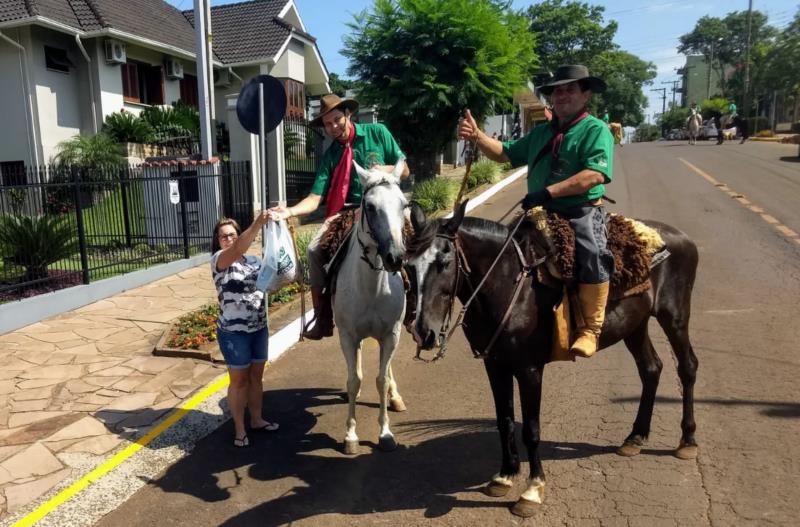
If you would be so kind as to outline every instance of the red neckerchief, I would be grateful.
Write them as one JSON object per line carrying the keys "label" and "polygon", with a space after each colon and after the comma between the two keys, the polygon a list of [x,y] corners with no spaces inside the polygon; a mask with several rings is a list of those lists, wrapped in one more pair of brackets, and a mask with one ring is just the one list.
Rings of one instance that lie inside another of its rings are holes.
{"label": "red neckerchief", "polygon": [[327,197],[326,218],[338,213],[344,206],[348,192],[353,161],[353,154],[352,145],[355,135],[355,124],[351,122],[351,131],[345,143],[343,152],[339,162],[335,168]]}
{"label": "red neckerchief", "polygon": [[589,115],[589,113],[585,110],[581,113],[564,128],[555,128],[556,135],[552,138],[551,158],[552,156],[551,166],[555,166],[554,163],[558,161],[561,147],[564,137],[570,129]]}

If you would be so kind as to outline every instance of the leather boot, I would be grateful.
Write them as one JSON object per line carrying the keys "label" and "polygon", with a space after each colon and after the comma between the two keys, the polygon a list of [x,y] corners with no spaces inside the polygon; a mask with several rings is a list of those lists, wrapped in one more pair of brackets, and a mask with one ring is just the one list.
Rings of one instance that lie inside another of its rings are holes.
{"label": "leather boot", "polygon": [[599,338],[604,319],[609,289],[609,282],[597,284],[579,284],[578,296],[584,324],[576,331],[577,337],[570,350],[575,356],[590,357],[597,351]]}
{"label": "leather boot", "polygon": [[[325,337],[332,336],[334,325],[330,294],[324,291],[320,288],[313,288],[312,286],[311,291],[312,302],[314,310],[314,316],[304,329],[303,333],[303,337],[313,340],[319,340]],[[314,325],[309,331],[308,327],[313,321]]]}

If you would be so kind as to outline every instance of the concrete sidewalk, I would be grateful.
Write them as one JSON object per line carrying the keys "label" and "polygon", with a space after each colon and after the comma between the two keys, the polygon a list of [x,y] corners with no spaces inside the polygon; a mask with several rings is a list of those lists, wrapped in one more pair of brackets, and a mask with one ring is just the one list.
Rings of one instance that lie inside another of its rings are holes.
{"label": "concrete sidewalk", "polygon": [[[86,473],[151,430],[166,413],[178,407],[209,382],[226,371],[224,365],[193,358],[155,357],[152,353],[157,342],[173,320],[217,299],[207,263],[191,269],[0,336],[0,460],[0,525],[32,507],[51,490]],[[292,307],[270,315],[270,333],[274,333],[299,315]],[[462,178],[465,167],[443,170],[442,177]]]}
{"label": "concrete sidewalk", "polygon": [[122,448],[148,431],[157,420],[224,371],[224,366],[194,359],[152,356],[153,348],[172,320],[217,299],[207,264],[0,336],[0,469],[0,519],[32,502],[62,481],[75,475],[76,466],[94,466],[103,461],[110,452]]}

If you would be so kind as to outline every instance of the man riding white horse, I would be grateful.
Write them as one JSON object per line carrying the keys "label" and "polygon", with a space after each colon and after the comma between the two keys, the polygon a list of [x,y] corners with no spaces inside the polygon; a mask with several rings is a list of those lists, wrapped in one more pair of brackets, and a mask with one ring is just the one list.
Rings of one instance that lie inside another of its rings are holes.
{"label": "man riding white horse", "polygon": [[689,132],[690,144],[696,144],[696,139],[702,126],[702,119],[699,108],[697,107],[697,103],[693,101],[690,107],[690,113],[686,120],[686,124]]}

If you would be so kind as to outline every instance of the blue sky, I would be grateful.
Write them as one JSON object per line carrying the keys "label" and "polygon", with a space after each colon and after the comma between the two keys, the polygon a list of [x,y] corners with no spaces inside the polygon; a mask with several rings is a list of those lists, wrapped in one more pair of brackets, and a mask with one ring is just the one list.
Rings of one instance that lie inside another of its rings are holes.
{"label": "blue sky", "polygon": [[[661,94],[649,89],[667,87],[667,95],[671,100],[671,84],[660,84],[678,79],[675,69],[683,65],[686,59],[677,52],[678,37],[692,29],[699,18],[705,15],[722,17],[733,10],[747,11],[748,0],[612,0],[581,0],[594,5],[606,6],[605,20],[617,20],[618,29],[615,41],[621,48],[655,64],[659,71],[653,85],[644,89],[650,100],[650,107],[645,111],[648,115],[661,110]],[[338,53],[342,47],[342,37],[348,30],[346,23],[352,19],[353,14],[372,6],[373,0],[294,0],[308,32],[317,38],[318,47],[329,71],[344,76],[349,61]],[[753,0],[753,8],[766,13],[772,26],[782,27],[789,23],[800,6],[800,0]],[[192,9],[193,0],[167,0],[180,9]],[[514,0],[513,4],[515,8],[521,9],[538,2],[527,0]],[[228,0],[212,0],[212,6],[233,3]]]}

